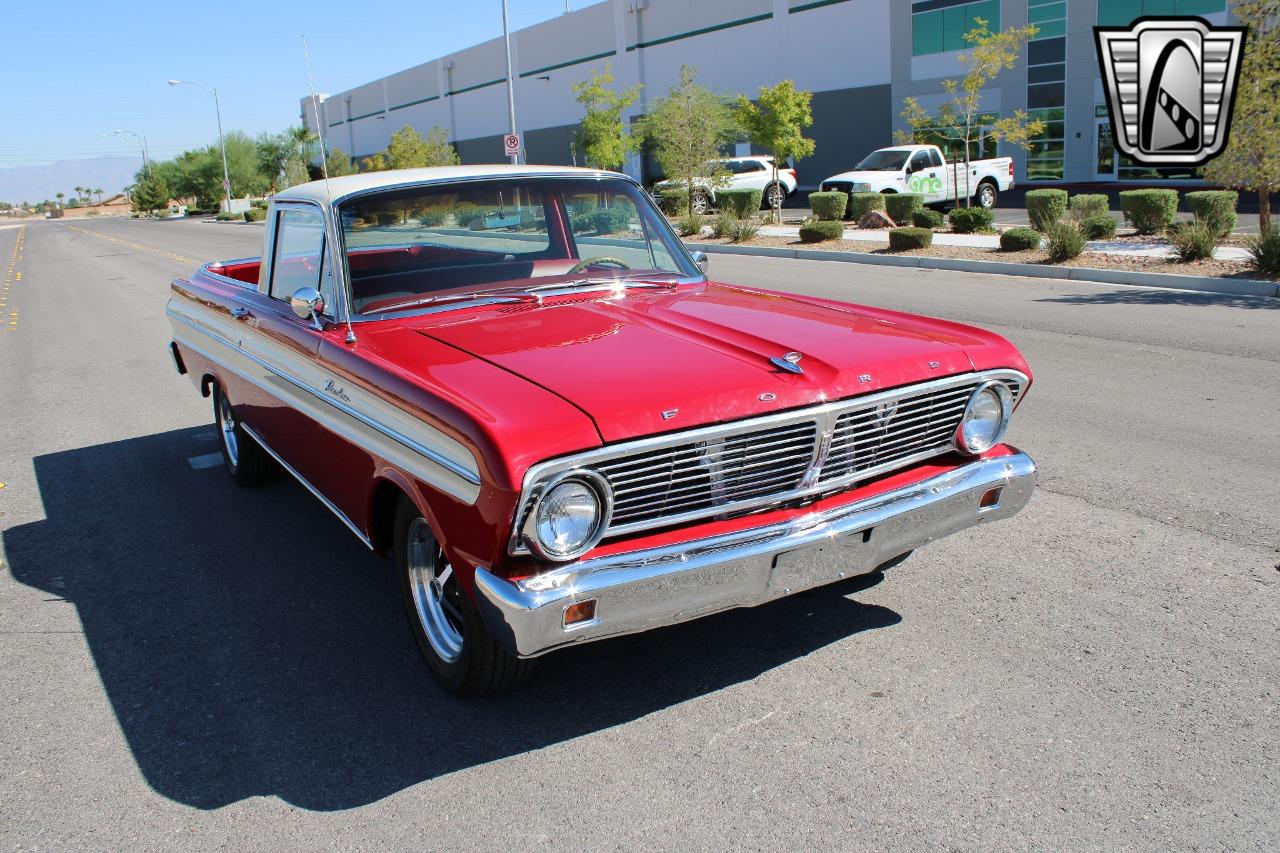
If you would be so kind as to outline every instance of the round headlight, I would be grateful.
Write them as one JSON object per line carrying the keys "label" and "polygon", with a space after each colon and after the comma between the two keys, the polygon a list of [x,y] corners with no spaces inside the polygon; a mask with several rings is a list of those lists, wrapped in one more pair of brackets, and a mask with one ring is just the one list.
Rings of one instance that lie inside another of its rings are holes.
{"label": "round headlight", "polygon": [[534,552],[547,559],[564,561],[575,558],[595,545],[607,524],[608,511],[607,484],[600,476],[590,472],[578,471],[568,473],[549,484],[538,499],[526,525],[524,540]]}
{"label": "round headlight", "polygon": [[1008,427],[1012,409],[1012,397],[1007,385],[998,381],[990,381],[978,387],[969,398],[960,424],[954,438],[955,447],[962,452],[973,455],[980,454],[990,449],[1000,441]]}

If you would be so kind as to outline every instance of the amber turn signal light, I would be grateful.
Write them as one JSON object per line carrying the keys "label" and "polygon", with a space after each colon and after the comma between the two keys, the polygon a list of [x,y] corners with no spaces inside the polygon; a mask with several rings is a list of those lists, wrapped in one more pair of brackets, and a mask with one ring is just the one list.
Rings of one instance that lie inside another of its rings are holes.
{"label": "amber turn signal light", "polygon": [[588,599],[583,601],[575,602],[564,609],[563,624],[565,628],[595,620],[597,599]]}

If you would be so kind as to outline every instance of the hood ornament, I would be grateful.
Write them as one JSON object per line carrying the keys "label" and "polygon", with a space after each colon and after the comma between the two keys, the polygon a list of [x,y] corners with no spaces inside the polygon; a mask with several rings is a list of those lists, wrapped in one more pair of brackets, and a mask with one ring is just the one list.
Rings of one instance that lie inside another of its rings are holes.
{"label": "hood ornament", "polygon": [[791,351],[780,357],[777,356],[770,358],[770,363],[782,370],[794,374],[803,374],[803,369],[799,364],[803,357],[799,352]]}

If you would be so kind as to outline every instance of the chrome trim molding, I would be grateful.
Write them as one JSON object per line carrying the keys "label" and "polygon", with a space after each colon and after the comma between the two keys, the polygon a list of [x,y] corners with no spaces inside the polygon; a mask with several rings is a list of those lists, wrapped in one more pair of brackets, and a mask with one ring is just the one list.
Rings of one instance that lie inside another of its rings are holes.
{"label": "chrome trim molding", "polygon": [[367,547],[372,551],[374,547],[370,539],[335,505],[278,454],[247,424],[240,422],[239,426],[244,431],[266,452],[327,508]]}
{"label": "chrome trim molding", "polygon": [[840,415],[906,397],[991,381],[1006,381],[1018,386],[1012,397],[1016,403],[1030,382],[1025,374],[1009,368],[974,373],[966,373],[799,409],[609,445],[594,450],[542,462],[530,467],[524,477],[521,496],[507,550],[512,556],[529,554],[519,534],[541,482],[567,469],[586,467],[619,458],[686,444],[721,439],[772,427],[815,421],[817,425],[817,445],[810,463],[811,469],[805,476],[800,487],[792,490],[775,492],[752,499],[664,516],[657,519],[615,525],[604,532],[603,538],[694,521],[728,513],[738,513],[781,504],[793,500],[845,490],[860,481],[953,451],[950,436],[936,447],[836,478],[822,480],[820,466],[824,464],[830,449],[830,436]]}
{"label": "chrome trim molding", "polygon": [[[476,600],[489,629],[509,651],[522,657],[536,656],[567,645],[671,625],[732,608],[750,606],[865,573],[909,551],[966,528],[1016,515],[1030,500],[1037,477],[1036,465],[1026,454],[1018,453],[978,460],[914,484],[856,502],[754,528],[672,545],[577,561],[521,581],[509,582],[479,566],[475,578]],[[596,598],[596,622],[567,631],[562,624],[566,604]],[[997,486],[1003,490],[995,507],[980,507],[982,496]]]}

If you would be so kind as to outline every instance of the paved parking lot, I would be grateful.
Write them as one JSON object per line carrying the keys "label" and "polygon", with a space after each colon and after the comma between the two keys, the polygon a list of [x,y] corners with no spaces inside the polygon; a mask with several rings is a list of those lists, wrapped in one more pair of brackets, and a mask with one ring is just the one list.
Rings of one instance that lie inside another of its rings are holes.
{"label": "paved parking lot", "polygon": [[100,220],[0,230],[0,269],[16,260],[6,304],[21,319],[0,331],[0,673],[0,845],[6,849],[617,848],[1277,849],[1280,841],[1275,792],[1280,785],[1280,431],[1280,301],[861,265],[712,256],[715,277],[944,316],[994,328],[1023,348],[1037,376],[1009,437],[1041,463],[1042,483],[1024,515],[939,542],[883,576],[551,656],[521,694],[467,705],[436,689],[413,648],[386,562],[368,554],[303,488],[283,479],[261,490],[239,490],[203,459],[217,450],[206,403],[169,363],[163,308],[168,281],[205,260],[258,254],[258,226]]}

